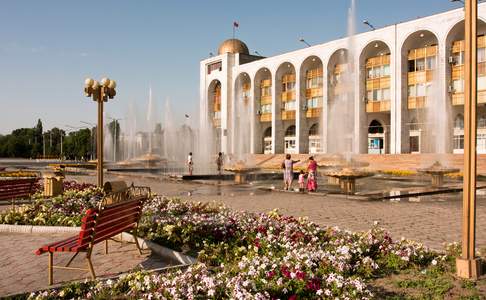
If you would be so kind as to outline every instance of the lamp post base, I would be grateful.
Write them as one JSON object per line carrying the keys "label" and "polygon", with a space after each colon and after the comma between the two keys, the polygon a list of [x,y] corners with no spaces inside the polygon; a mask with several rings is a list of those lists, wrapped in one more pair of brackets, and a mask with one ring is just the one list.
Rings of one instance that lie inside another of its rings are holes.
{"label": "lamp post base", "polygon": [[456,257],[456,262],[457,276],[461,278],[470,279],[475,279],[479,278],[482,274],[482,262],[480,258],[469,259],[457,258]]}

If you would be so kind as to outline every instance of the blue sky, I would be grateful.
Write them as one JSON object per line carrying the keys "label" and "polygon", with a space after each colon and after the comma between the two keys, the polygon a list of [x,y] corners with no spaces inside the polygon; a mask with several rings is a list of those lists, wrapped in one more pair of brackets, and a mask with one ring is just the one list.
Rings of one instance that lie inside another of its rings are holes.
{"label": "blue sky", "polygon": [[[5,134],[16,128],[34,126],[38,118],[42,119],[46,128],[69,125],[81,126],[80,120],[91,122],[96,121],[96,105],[83,95],[83,80],[88,76],[98,79],[106,75],[118,82],[118,96],[107,105],[107,112],[114,117],[123,117],[131,101],[142,110],[146,108],[149,85],[153,90],[154,100],[160,109],[168,98],[177,120],[182,120],[184,114],[197,115],[199,92],[199,61],[211,52],[215,52],[220,42],[231,37],[233,20],[241,23],[236,35],[250,47],[266,57],[304,47],[298,40],[301,36],[313,45],[344,36],[346,32],[346,14],[351,0],[253,1],[214,1],[210,0],[176,1],[135,0],[73,1],[3,1],[0,5],[0,134]],[[376,28],[456,8],[460,5],[446,0],[357,0],[358,31],[368,30],[360,21],[367,18]]]}

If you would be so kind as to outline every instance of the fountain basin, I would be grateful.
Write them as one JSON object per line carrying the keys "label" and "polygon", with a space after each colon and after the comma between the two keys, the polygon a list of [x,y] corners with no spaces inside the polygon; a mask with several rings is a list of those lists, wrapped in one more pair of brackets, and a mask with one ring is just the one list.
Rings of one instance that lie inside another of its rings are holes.
{"label": "fountain basin", "polygon": [[373,175],[373,173],[366,171],[348,167],[339,170],[335,169],[326,171],[323,174],[337,181],[339,184],[342,192],[348,194],[354,194],[356,191],[356,180],[362,178],[368,177]]}
{"label": "fountain basin", "polygon": [[253,173],[254,173],[261,170],[259,169],[261,168],[255,167],[246,166],[244,162],[238,162],[233,165],[224,168],[224,170],[229,172],[234,173],[234,180],[235,184],[243,184],[247,183],[248,176]]}
{"label": "fountain basin", "polygon": [[444,182],[444,176],[447,174],[459,172],[459,168],[453,168],[444,166],[439,162],[437,161],[429,167],[425,168],[420,168],[416,170],[420,173],[431,175],[432,181],[432,186],[437,187],[443,186]]}

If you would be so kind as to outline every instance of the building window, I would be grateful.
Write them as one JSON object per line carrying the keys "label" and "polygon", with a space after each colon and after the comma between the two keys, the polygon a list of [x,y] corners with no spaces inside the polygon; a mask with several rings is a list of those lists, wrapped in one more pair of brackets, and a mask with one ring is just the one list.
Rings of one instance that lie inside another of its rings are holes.
{"label": "building window", "polygon": [[294,90],[295,86],[295,82],[287,82],[282,84],[282,91],[285,92],[291,91]]}
{"label": "building window", "polygon": [[307,108],[310,109],[318,108],[320,107],[321,97],[312,97],[314,98],[307,99]]}
{"label": "building window", "polygon": [[260,110],[261,113],[263,114],[267,113],[271,113],[272,112],[271,109],[271,104],[263,104],[265,105],[261,105]]}
{"label": "building window", "polygon": [[478,48],[477,51],[477,61],[478,63],[485,62],[486,60],[486,49],[484,48]]}
{"label": "building window", "polygon": [[296,101],[286,101],[288,102],[284,102],[284,110],[289,111],[297,110],[296,109]]}
{"label": "building window", "polygon": [[464,135],[454,135],[453,140],[454,149],[460,150],[464,149]]}
{"label": "building window", "polygon": [[419,152],[419,136],[410,136],[410,150],[412,153],[416,153]]}
{"label": "building window", "polygon": [[208,74],[211,74],[212,72],[218,70],[216,71],[221,71],[222,69],[222,62],[220,61],[218,62],[216,62],[208,65]]}

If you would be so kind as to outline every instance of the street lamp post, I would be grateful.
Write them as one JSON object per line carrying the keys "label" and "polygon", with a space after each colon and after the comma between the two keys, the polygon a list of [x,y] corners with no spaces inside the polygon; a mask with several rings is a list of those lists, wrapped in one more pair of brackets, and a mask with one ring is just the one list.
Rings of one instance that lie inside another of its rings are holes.
{"label": "street lamp post", "polygon": [[481,274],[481,261],[475,254],[476,201],[476,139],[477,133],[476,120],[477,114],[476,110],[477,106],[477,0],[465,0],[465,72],[464,81],[465,85],[464,92],[464,154],[463,199],[462,234],[462,250],[461,257],[456,259],[457,275],[462,278],[478,278]]}
{"label": "street lamp post", "polygon": [[101,80],[101,84],[90,78],[85,79],[85,86],[84,90],[87,97],[92,97],[92,99],[98,103],[98,111],[97,134],[97,181],[98,187],[103,187],[103,103],[108,101],[108,99],[113,99],[116,94],[115,87],[116,89],[116,82],[105,77]]}

